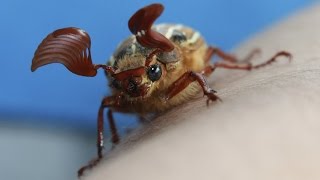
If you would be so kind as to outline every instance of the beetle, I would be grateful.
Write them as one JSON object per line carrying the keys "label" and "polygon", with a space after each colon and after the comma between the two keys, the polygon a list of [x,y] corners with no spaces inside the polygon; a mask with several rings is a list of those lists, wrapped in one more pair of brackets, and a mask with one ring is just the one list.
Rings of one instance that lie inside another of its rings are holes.
{"label": "beetle", "polygon": [[[144,7],[139,10],[129,19],[128,26],[132,35],[122,42],[111,57],[107,64],[93,64],[90,51],[91,41],[89,34],[80,28],[70,27],[56,30],[48,35],[40,44],[35,52],[32,62],[31,69],[33,71],[42,66],[52,63],[61,63],[70,71],[75,74],[83,76],[95,76],[100,68],[104,70],[109,81],[112,91],[112,95],[104,97],[98,110],[97,131],[97,151],[98,157],[87,165],[83,167],[77,172],[80,177],[85,170],[94,166],[102,159],[103,155],[104,138],[103,133],[104,129],[104,109],[108,108],[107,114],[110,126],[112,144],[118,144],[120,139],[115,124],[113,116],[113,112],[127,113],[135,113],[141,116],[152,113],[157,113],[165,111],[173,107],[186,102],[202,91],[207,98],[207,104],[211,101],[220,100],[215,91],[207,84],[206,79],[216,68],[220,68],[244,70],[250,71],[270,64],[275,61],[280,55],[291,59],[291,54],[286,51],[280,51],[263,63],[257,65],[253,65],[249,62],[259,50],[254,50],[245,58],[241,61],[234,56],[225,52],[218,48],[208,45],[198,31],[186,26],[179,24],[165,24],[153,25],[155,20],[161,15],[164,9],[163,5],[155,3]],[[221,60],[211,63],[211,58],[216,54]]]}

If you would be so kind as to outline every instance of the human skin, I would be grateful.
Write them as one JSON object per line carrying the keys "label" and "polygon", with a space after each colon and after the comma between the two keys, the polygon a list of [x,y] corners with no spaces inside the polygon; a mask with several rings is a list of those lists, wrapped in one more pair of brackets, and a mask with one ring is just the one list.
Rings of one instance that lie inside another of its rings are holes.
{"label": "human skin", "polygon": [[277,24],[240,45],[234,52],[239,57],[245,57],[249,51],[257,47],[261,48],[262,53],[253,64],[266,60],[278,51],[283,50],[291,52],[293,56],[292,62],[288,62],[286,58],[281,58],[275,63],[270,66],[249,72],[236,70],[216,70],[208,80],[211,87],[215,89],[222,102],[215,102],[206,107],[206,97],[199,96],[187,103],[161,115],[125,139],[119,146],[109,153],[99,165],[86,173],[82,178],[86,180],[122,180],[126,179],[135,180],[151,179],[156,180],[174,180],[178,179],[189,180],[199,179],[203,180],[222,179],[257,179],[261,180],[266,179],[320,179],[320,173],[320,113],[319,109],[320,105],[320,5],[317,5],[303,11]]}

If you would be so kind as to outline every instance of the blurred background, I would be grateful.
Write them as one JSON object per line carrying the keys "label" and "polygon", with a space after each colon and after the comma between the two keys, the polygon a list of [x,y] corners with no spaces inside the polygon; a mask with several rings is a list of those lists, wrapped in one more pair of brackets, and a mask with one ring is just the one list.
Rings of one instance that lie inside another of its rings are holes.
{"label": "blurred background", "polygon": [[[84,1],[74,0],[66,1],[62,0],[48,1],[32,0],[26,1],[18,0],[0,1],[1,38],[0,85],[0,179],[11,180],[24,180],[28,179],[37,180],[63,180],[76,179],[76,171],[96,155],[95,143],[97,111],[102,98],[109,94],[108,83],[104,77],[104,73],[100,71],[97,76],[92,78],[76,76],[65,69],[62,65],[54,64],[40,68],[35,72],[31,74],[30,67],[33,54],[38,45],[47,34],[58,28],[74,26],[82,28],[90,34],[92,41],[92,56],[94,63],[105,63],[118,44],[130,34],[127,25],[127,21],[134,12],[144,6],[154,2],[149,0],[135,1],[128,0],[108,2],[101,0]],[[229,50],[242,41],[276,22],[305,7],[311,5],[315,0],[268,0],[263,1],[249,0],[236,1],[232,0],[217,0],[177,1],[163,0],[157,1],[165,5],[165,10],[162,16],[158,19],[157,23],[168,22],[185,24],[199,30],[209,43],[220,47],[225,50]],[[114,114],[120,131],[122,133],[137,126],[136,117],[128,115]],[[108,136],[108,124],[104,135]]]}

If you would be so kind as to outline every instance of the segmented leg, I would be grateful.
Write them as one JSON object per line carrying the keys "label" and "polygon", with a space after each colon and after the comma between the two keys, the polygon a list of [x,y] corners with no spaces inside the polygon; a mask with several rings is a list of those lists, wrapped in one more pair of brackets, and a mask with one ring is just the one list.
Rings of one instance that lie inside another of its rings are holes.
{"label": "segmented leg", "polygon": [[208,66],[204,68],[201,72],[201,74],[205,75],[206,76],[210,76],[208,75],[212,74],[215,69],[212,65],[208,65]]}
{"label": "segmented leg", "polygon": [[253,69],[257,69],[268,65],[276,61],[276,60],[279,56],[283,56],[288,58],[290,62],[292,55],[289,53],[285,51],[279,51],[281,52],[276,53],[273,57],[266,61],[260,64],[254,65],[248,62],[246,63],[230,63],[218,62],[214,63],[213,67],[211,68],[213,69],[212,71],[216,68],[237,69],[242,70],[247,70],[249,71]]}
{"label": "segmented leg", "polygon": [[[103,157],[104,141],[104,135],[103,137],[104,129],[104,118],[103,120],[104,113],[104,109],[108,107],[114,107],[119,106],[119,96],[113,96],[109,97],[105,97],[102,101],[98,112],[97,129],[97,153],[98,157],[89,162],[88,165],[84,166],[78,170],[78,177],[82,176],[85,170],[90,169],[97,165],[99,162]],[[113,144],[117,144],[120,140],[118,135],[113,116],[112,117],[112,112],[109,108],[108,115],[108,120],[109,122],[112,141]]]}
{"label": "segmented leg", "polygon": [[243,59],[241,59],[241,60],[234,56],[235,55],[229,54],[227,53],[218,48],[210,46],[209,48],[208,46],[207,52],[204,59],[206,63],[207,62],[215,55],[216,55],[222,59],[222,60],[227,61],[233,63],[244,62],[248,62],[252,60],[254,56],[260,53],[261,52],[260,49],[254,49]]}
{"label": "segmented leg", "polygon": [[188,71],[185,73],[170,86],[166,94],[167,99],[170,99],[186,88],[189,84],[195,81],[197,81],[201,87],[203,91],[204,95],[205,95],[208,97],[207,104],[211,101],[221,100],[216,94],[215,96],[216,91],[210,88],[207,83],[205,79],[203,74],[199,73],[196,73],[192,71]]}
{"label": "segmented leg", "polygon": [[119,143],[120,139],[120,138],[118,134],[117,130],[113,116],[113,113],[109,108],[108,113],[108,119],[110,128],[111,136],[111,140],[114,145]]}
{"label": "segmented leg", "polygon": [[[276,60],[279,56],[283,56],[288,58],[290,62],[291,61],[292,55],[289,53],[285,51],[281,51],[277,53],[272,57],[268,60],[262,63],[257,65],[253,65],[249,62],[257,50],[252,51],[245,59],[240,62],[237,59],[230,55],[224,53],[220,50],[219,49],[210,47],[208,50],[204,60],[207,61],[212,57],[212,55],[216,53],[219,56],[224,60],[229,62],[228,63],[224,62],[217,62],[213,64],[215,65],[210,65],[206,67],[202,70],[200,74],[199,73],[195,73],[193,74],[197,74],[199,84],[201,85],[203,89],[203,84],[206,83],[203,76],[202,75],[207,76],[208,76],[217,68],[237,69],[242,70],[248,70],[257,69],[268,65],[276,61]],[[172,85],[169,89],[170,90],[168,94],[169,99],[184,89],[189,84],[193,81],[194,81],[194,77],[187,80],[187,72]],[[213,99],[209,97],[209,99],[214,100],[219,99],[218,96],[214,95]],[[200,76],[202,77],[202,84],[199,82]],[[205,96],[206,95],[206,91],[204,90]],[[206,102],[209,103],[209,101]]]}

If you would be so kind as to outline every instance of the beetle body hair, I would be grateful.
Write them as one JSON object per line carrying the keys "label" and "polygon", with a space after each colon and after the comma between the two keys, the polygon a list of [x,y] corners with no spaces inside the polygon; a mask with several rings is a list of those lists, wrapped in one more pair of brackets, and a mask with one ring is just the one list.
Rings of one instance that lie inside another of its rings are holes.
{"label": "beetle body hair", "polygon": [[[197,82],[193,82],[178,94],[170,99],[166,99],[165,95],[169,86],[172,84],[187,71],[200,72],[207,66],[209,62],[205,62],[204,58],[207,50],[207,45],[198,32],[188,27],[178,24],[179,25],[169,24],[160,24],[155,26],[152,28],[165,36],[174,43],[175,48],[171,55],[165,52],[157,56],[153,57],[151,64],[156,63],[160,64],[163,72],[161,78],[157,81],[151,83],[151,87],[147,95],[143,97],[136,97],[124,96],[122,104],[126,107],[122,107],[120,111],[125,112],[142,114],[162,112],[187,101],[198,94],[201,88]],[[108,64],[118,69],[117,72],[125,71],[129,69],[133,69],[144,65],[147,54],[151,52],[151,48],[142,47],[136,40],[135,36],[131,36],[123,41],[119,46],[109,61]],[[112,87],[112,94],[118,94],[118,89]],[[148,78],[143,75],[143,81],[147,82]],[[166,62],[161,62],[161,57],[169,58],[164,60]],[[110,83],[112,81],[112,77],[107,75]]]}

